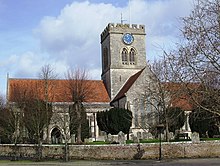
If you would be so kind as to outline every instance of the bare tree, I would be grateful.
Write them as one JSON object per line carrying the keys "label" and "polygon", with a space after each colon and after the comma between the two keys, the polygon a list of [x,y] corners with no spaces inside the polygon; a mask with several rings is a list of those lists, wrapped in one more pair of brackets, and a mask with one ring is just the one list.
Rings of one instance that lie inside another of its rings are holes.
{"label": "bare tree", "polygon": [[[51,118],[52,110],[51,106],[48,105],[47,110],[46,109],[46,104],[43,100],[37,99],[33,99],[27,103],[25,108],[24,109],[24,115],[23,120],[26,128],[28,132],[29,137],[29,141],[32,143],[36,143],[38,144],[37,148],[37,152],[38,160],[41,160],[42,154],[42,147],[43,133],[44,129],[47,125],[47,121],[51,120],[50,119],[49,116],[45,116],[45,113],[48,112],[48,115],[49,113]],[[50,114],[49,112],[50,109]]]}
{"label": "bare tree", "polygon": [[[83,107],[83,103],[91,97],[92,97],[93,92],[92,94],[93,89],[91,89],[91,83],[92,82],[88,81],[88,73],[84,70],[78,69],[74,69],[76,70],[69,70],[67,73],[67,85],[69,92],[71,95],[71,99],[73,103],[72,108],[71,110],[70,108],[70,127],[71,134],[72,134],[74,126],[71,125],[71,124],[75,124],[73,122],[74,119],[77,123],[76,125],[77,130],[77,134],[76,132],[77,138],[77,143],[81,143],[82,141],[82,128],[83,120],[84,120],[82,115],[84,110]],[[74,113],[77,116],[73,117]]]}
{"label": "bare tree", "polygon": [[5,107],[5,101],[3,95],[0,95],[0,107],[1,109]]}
{"label": "bare tree", "polygon": [[3,143],[12,143],[17,144],[18,136],[18,115],[14,112],[8,108],[7,108],[5,104],[4,97],[2,96],[0,96],[0,109],[1,113],[0,120],[0,132],[1,138],[0,138]]}
{"label": "bare tree", "polygon": [[[219,93],[220,77],[220,26],[220,19],[219,15],[220,11],[220,0],[195,0],[194,8],[192,12],[188,17],[182,18],[183,24],[182,32],[184,41],[177,45],[177,50],[174,50],[168,54],[167,53],[167,58],[173,57],[176,61],[175,64],[170,65],[172,72],[178,76],[178,81],[185,84],[185,89],[191,97],[191,101],[196,105],[200,107],[204,110],[220,115],[220,97]],[[206,107],[201,104],[204,99],[205,101],[207,96],[213,96],[216,100],[212,102],[215,107]],[[195,95],[191,95],[193,90],[187,87],[190,82],[200,84],[200,88],[196,89]]]}
{"label": "bare tree", "polygon": [[[154,131],[156,127],[156,125],[160,124],[164,124],[166,132],[166,140],[169,141],[169,139],[168,135],[170,126],[172,125],[173,119],[170,115],[169,110],[170,110],[174,107],[177,107],[175,100],[177,103],[180,99],[181,100],[185,99],[184,92],[182,88],[180,83],[178,82],[178,78],[176,74],[172,71],[172,67],[171,69],[170,64],[174,63],[174,59],[168,59],[165,55],[163,58],[159,60],[154,62],[150,67],[151,72],[150,72],[148,76],[150,78],[145,87],[145,92],[143,93],[145,101],[144,100],[145,109],[150,106],[152,107],[154,111],[150,112],[151,113],[147,116],[153,116],[156,120],[153,124],[151,123],[147,126],[151,126]],[[176,116],[176,120],[177,119],[182,115],[180,114]]]}
{"label": "bare tree", "polygon": [[[53,96],[50,95],[54,93],[49,93],[52,92],[54,87],[53,82],[54,82],[53,80],[57,78],[57,74],[55,73],[53,67],[52,69],[51,65],[47,64],[47,65],[42,66],[41,70],[39,74],[39,78],[43,80],[44,88],[44,100],[46,104],[46,117],[49,117],[48,113],[49,111],[48,112],[49,97],[51,101],[53,97]],[[47,122],[47,133],[46,142],[49,143],[49,134],[50,136],[49,126],[50,122],[48,121]],[[48,118],[46,119],[48,120]]]}
{"label": "bare tree", "polygon": [[[27,132],[22,134],[24,135],[28,135],[25,137],[28,137],[28,141],[32,143],[37,143],[37,152],[38,160],[42,159],[41,158],[41,149],[42,145],[43,133],[44,129],[47,127],[48,123],[46,122],[50,121],[50,119],[52,115],[52,107],[44,102],[42,94],[43,89],[41,80],[19,80],[16,84],[16,81],[11,87],[11,92],[13,95],[11,99],[14,103],[12,106],[19,113],[20,117],[19,125],[18,128],[23,130]],[[45,116],[46,113],[48,113],[48,116]],[[47,111],[46,109],[46,105],[47,105]]]}

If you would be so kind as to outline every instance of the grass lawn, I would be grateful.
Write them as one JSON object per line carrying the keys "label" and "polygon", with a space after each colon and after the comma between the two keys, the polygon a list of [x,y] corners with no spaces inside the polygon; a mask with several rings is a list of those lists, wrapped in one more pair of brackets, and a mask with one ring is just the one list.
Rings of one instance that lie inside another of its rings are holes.
{"label": "grass lawn", "polygon": [[101,141],[95,141],[91,142],[85,144],[92,145],[98,145],[111,144],[109,142]]}
{"label": "grass lawn", "polygon": [[220,138],[200,138],[200,141],[211,141],[220,140]]}

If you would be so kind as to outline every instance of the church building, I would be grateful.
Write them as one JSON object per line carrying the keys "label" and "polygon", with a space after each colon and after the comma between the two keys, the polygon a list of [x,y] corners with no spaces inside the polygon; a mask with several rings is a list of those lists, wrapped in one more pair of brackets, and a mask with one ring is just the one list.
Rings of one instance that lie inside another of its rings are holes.
{"label": "church building", "polygon": [[[102,68],[101,80],[87,80],[95,91],[93,96],[97,97],[88,98],[83,104],[86,110],[87,116],[89,120],[90,130],[92,139],[96,140],[100,139],[101,132],[99,131],[96,120],[96,112],[107,110],[113,107],[126,108],[132,111],[133,117],[131,131],[134,135],[138,132],[149,131],[149,125],[155,123],[155,119],[151,118],[146,118],[150,112],[155,111],[155,108],[150,104],[146,104],[147,89],[153,88],[155,83],[152,79],[152,74],[146,62],[146,34],[144,25],[128,24],[117,24],[109,23],[101,34],[101,46]],[[49,141],[51,143],[59,143],[58,137],[63,134],[62,124],[57,120],[59,115],[61,118],[68,117],[68,110],[71,103],[69,95],[66,90],[65,85],[66,80],[51,80],[51,84],[53,85],[53,89],[49,90],[50,96],[48,100],[52,104],[53,110],[53,115],[49,127],[49,132],[45,132],[44,137],[46,139],[48,133]],[[12,104],[15,102],[15,87],[25,88],[32,85],[37,82],[41,84],[42,80],[36,79],[22,79],[8,78],[7,101]],[[60,133],[57,135],[53,133]]]}

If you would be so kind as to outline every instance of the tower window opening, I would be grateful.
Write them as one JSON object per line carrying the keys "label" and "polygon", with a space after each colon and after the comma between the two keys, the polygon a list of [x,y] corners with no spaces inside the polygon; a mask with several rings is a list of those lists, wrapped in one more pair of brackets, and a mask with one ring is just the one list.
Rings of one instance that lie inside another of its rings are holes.
{"label": "tower window opening", "polygon": [[132,47],[129,53],[129,60],[131,65],[135,64],[135,51]]}
{"label": "tower window opening", "polygon": [[128,52],[126,48],[123,48],[122,53],[122,64],[128,64]]}

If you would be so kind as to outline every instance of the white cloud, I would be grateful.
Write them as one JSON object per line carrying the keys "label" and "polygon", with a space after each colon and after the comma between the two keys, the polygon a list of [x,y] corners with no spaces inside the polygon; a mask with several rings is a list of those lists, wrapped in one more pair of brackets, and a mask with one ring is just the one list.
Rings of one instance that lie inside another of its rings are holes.
{"label": "white cloud", "polygon": [[[130,10],[130,20],[132,24],[144,24],[146,28],[146,41],[147,58],[153,60],[154,58],[162,53],[161,49],[172,48],[174,43],[178,40],[178,35],[180,27],[179,17],[188,16],[192,6],[192,0],[130,0],[130,8],[126,3],[126,6],[122,7],[115,6],[111,4],[97,3],[91,3],[88,1],[78,1],[64,7],[58,16],[46,16],[40,21],[38,26],[34,30],[34,34],[37,39],[39,39],[41,50],[39,51],[37,45],[32,51],[31,49],[25,50],[25,46],[30,45],[34,41],[25,39],[21,41],[24,47],[16,43],[12,46],[7,46],[6,48],[22,47],[21,51],[19,51],[24,53],[17,53],[12,51],[13,55],[1,58],[0,66],[5,73],[10,72],[12,77],[36,77],[41,67],[45,64],[51,64],[61,78],[69,67],[77,67],[85,68],[91,72],[91,79],[100,79],[101,70],[100,41],[100,34],[109,22],[120,23],[121,13],[123,14],[123,19],[128,20],[124,23],[129,23],[129,8]],[[7,74],[1,74],[2,79],[6,75]],[[1,2],[4,2],[0,0],[0,9],[1,7]]]}
{"label": "white cloud", "polygon": [[163,49],[167,50],[173,48],[174,45],[178,40],[180,33],[179,29],[181,28],[180,22],[181,24],[180,18],[183,17],[188,16],[192,8],[192,0],[160,0],[150,1],[137,0],[133,0],[131,3],[131,21],[144,24],[146,25],[146,41],[147,60],[153,60],[163,53]]}
{"label": "white cloud", "polygon": [[107,23],[112,21],[114,22],[116,21],[115,16],[111,13],[116,13],[120,11],[119,9],[109,4],[92,4],[87,1],[81,3],[77,2],[74,2],[70,5],[68,5],[63,9],[58,17],[46,17],[41,21],[39,26],[35,31],[36,36],[40,38],[42,48],[51,54],[51,57],[58,59],[65,59],[69,65],[77,64],[84,67],[92,63],[100,66],[100,61],[99,63],[100,55],[100,40],[99,36],[101,32],[107,24]]}
{"label": "white cloud", "polygon": [[4,69],[6,72],[10,73],[10,75],[18,77],[31,77],[35,76],[38,71],[39,73],[39,69],[41,68],[40,64],[44,63],[45,60],[43,58],[36,54],[32,52],[25,52],[25,53],[18,55],[14,54],[12,55],[2,63],[0,64]]}
{"label": "white cloud", "polygon": [[[120,16],[122,12],[125,19],[129,20],[129,5],[122,8],[116,7],[110,4],[99,3],[97,4],[93,4],[88,1],[82,2],[74,2],[70,5],[65,6],[61,11],[60,15],[56,17],[46,17],[42,19],[39,25],[35,30],[35,34],[40,40],[42,48],[50,54],[52,59],[61,60],[65,60],[67,65],[72,66],[76,64],[85,68],[91,66],[91,63],[96,68],[100,68],[100,34],[105,27],[110,22],[120,22]],[[154,46],[157,45],[163,45],[167,44],[170,45],[174,41],[169,41],[169,38],[177,37],[178,28],[179,26],[178,21],[178,17],[188,15],[190,7],[191,0],[178,0],[155,1],[131,0],[130,8],[131,22],[132,23],[146,24],[147,42],[147,49],[147,53],[151,53],[153,49],[159,49]]]}
{"label": "white cloud", "polygon": [[36,74],[44,64],[52,64],[61,75],[66,72],[67,68],[76,66],[84,68],[91,71],[91,75],[96,79],[100,79],[101,62],[100,51],[100,34],[109,22],[119,23],[121,14],[123,12],[123,18],[129,21],[129,10],[130,8],[131,23],[146,24],[146,38],[147,58],[152,59],[160,53],[161,49],[172,47],[177,38],[178,25],[178,17],[183,16],[187,16],[191,7],[191,0],[171,0],[161,1],[131,0],[130,7],[126,6],[122,8],[114,6],[111,4],[98,3],[94,4],[88,1],[80,2],[74,2],[71,4],[65,6],[57,17],[45,16],[40,22],[38,26],[34,31],[35,36],[38,38],[41,44],[41,48],[46,52],[47,56],[41,52],[36,53],[32,51],[17,55],[10,56],[3,66],[9,71],[13,71],[14,75],[27,77],[32,76],[36,76]]}

